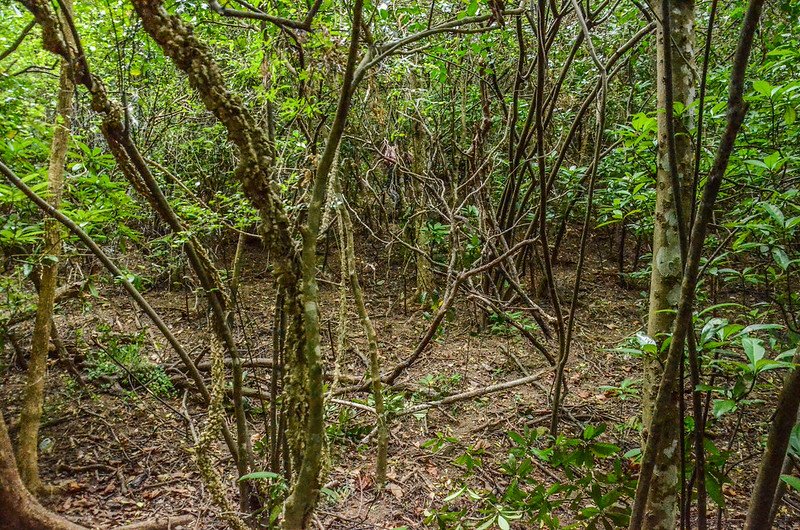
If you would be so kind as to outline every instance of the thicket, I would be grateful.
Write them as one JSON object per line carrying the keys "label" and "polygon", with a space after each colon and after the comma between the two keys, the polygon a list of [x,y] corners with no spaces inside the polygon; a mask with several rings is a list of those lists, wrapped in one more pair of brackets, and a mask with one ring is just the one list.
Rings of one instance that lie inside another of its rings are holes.
{"label": "thicket", "polygon": [[[207,2],[22,0],[0,4],[0,252],[0,343],[28,374],[16,461],[0,438],[4,476],[16,466],[33,496],[45,493],[36,464],[47,357],[55,357],[76,383],[175,400],[177,380],[207,412],[191,443],[205,485],[222,518],[232,527],[309,528],[320,493],[336,498],[324,485],[330,446],[355,440],[375,445],[376,496],[385,482],[393,429],[402,417],[532,383],[547,389],[548,427],[512,429],[501,466],[502,486],[488,489],[475,477],[487,455],[442,431],[426,445],[431,451],[454,450],[462,479],[424,520],[441,528],[580,527],[683,528],[721,525],[734,462],[731,447],[745,420],[763,423],[763,464],[753,487],[746,528],[766,528],[775,518],[786,489],[799,490],[800,431],[796,424],[800,378],[795,368],[800,340],[800,126],[800,5],[794,2],[595,1],[461,2]],[[648,313],[639,332],[614,351],[622,359],[639,358],[645,372],[603,389],[612,399],[642,401],[636,420],[629,426],[585,425],[565,413],[564,400],[575,400],[566,384],[590,258],[598,253],[618,290],[637,290]],[[548,369],[459,394],[457,375],[433,373],[415,392],[405,392],[397,379],[424,361],[464,307],[474,311],[477,333],[519,335]],[[77,296],[95,300],[111,289],[127,293],[152,330],[121,334],[106,324],[88,339],[53,320],[53,305]],[[392,361],[381,351],[369,294],[383,285],[365,263],[379,263],[403,277],[399,304],[417,309],[425,330]],[[208,324],[202,356],[189,352],[150,303],[152,292],[185,292],[186,315]],[[245,254],[256,252],[265,267],[274,298],[255,308],[240,304]],[[23,493],[13,500],[2,485],[2,506],[49,528],[61,525]],[[253,358],[242,315],[269,323],[270,357]],[[366,338],[363,374],[340,372],[357,332]],[[605,439],[613,429],[634,429],[631,450]],[[154,333],[170,352],[167,363],[146,356]],[[321,307],[320,278],[337,290],[337,307]],[[235,468],[237,496],[223,479],[226,465]],[[547,484],[536,471],[542,465],[559,473]],[[229,452],[221,463],[212,456],[219,439]],[[352,423],[355,412],[369,414],[368,425]],[[66,348],[63,336],[76,336],[77,347]],[[322,312],[332,315],[335,327],[325,328]],[[347,323],[351,303],[358,319]]]}

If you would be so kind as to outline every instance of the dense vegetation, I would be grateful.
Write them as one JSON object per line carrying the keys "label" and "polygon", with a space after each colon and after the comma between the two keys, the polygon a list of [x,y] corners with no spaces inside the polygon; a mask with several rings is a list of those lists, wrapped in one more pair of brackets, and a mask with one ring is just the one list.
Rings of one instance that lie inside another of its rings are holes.
{"label": "dense vegetation", "polygon": [[0,349],[0,528],[117,528],[205,527],[270,528],[795,528],[800,524],[800,238],[800,4],[790,1],[615,0],[399,2],[361,0],[164,2],[160,0],[7,0],[0,5]]}

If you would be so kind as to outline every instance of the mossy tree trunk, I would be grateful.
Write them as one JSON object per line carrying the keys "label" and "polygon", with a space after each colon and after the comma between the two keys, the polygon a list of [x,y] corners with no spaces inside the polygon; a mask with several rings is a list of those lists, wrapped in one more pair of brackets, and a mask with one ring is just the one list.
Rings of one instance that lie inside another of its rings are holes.
{"label": "mossy tree trunk", "polygon": [[[61,242],[58,222],[51,218],[46,218],[44,230],[44,244],[38,300],[20,422],[17,450],[17,461],[22,481],[31,493],[35,495],[44,489],[39,476],[38,459],[38,440],[44,400],[48,351],[50,339]],[[74,87],[70,65],[62,58],[54,128],[47,176],[49,201],[56,208],[60,206],[64,181],[64,173],[70,133]],[[64,5],[71,9],[71,0],[66,0]]]}
{"label": "mossy tree trunk", "polygon": [[369,354],[369,374],[372,386],[375,410],[377,418],[377,430],[376,481],[378,488],[382,488],[386,480],[388,441],[388,427],[382,390],[381,368],[376,331],[367,310],[366,304],[356,269],[355,248],[352,219],[344,200],[338,176],[333,174],[335,193],[341,198],[337,201],[338,221],[341,238],[342,265],[346,268],[343,277],[349,284],[362,327],[368,342]]}

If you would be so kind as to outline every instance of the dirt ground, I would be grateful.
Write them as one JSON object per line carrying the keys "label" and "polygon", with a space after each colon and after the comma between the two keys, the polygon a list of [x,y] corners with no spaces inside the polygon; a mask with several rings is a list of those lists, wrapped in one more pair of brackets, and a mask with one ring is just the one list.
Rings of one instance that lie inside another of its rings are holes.
{"label": "dirt ground", "polygon": [[[162,515],[190,514],[197,519],[192,528],[222,528],[189,454],[192,428],[202,425],[203,408],[180,390],[173,396],[156,398],[144,392],[128,392],[126,380],[106,390],[93,385],[82,388],[54,361],[51,366],[42,436],[54,442],[40,461],[45,481],[66,486],[65,494],[45,499],[45,505],[79,523],[99,529]],[[373,479],[374,439],[362,444],[373,423],[365,412],[332,405],[328,414],[330,443],[326,489],[316,515],[318,528],[357,529],[424,528],[425,511],[440,506],[461,473],[447,451],[435,453],[423,445],[439,433],[459,439],[459,444],[484,448],[483,473],[488,484],[503,483],[495,464],[506,457],[509,444],[506,432],[529,426],[548,425],[551,373],[546,372],[540,382],[431,410],[422,417],[404,416],[391,423],[387,490],[378,495]],[[585,277],[567,376],[569,391],[565,402],[564,431],[578,433],[584,424],[607,423],[611,428],[603,437],[629,451],[640,443],[635,428],[639,398],[623,400],[600,388],[641,377],[639,360],[611,350],[641,329],[646,302],[641,288],[622,288],[612,272],[614,265],[594,256]],[[518,334],[503,327],[478,329],[478,310],[462,301],[445,324],[443,332],[415,365],[398,379],[397,400],[462,392],[514,379],[547,367],[547,361]],[[84,297],[60,307],[57,322],[62,335],[78,349],[90,348],[109,333],[98,331],[103,325],[115,332],[133,334],[144,329],[144,351],[154,362],[175,363],[166,342],[115,286],[108,285],[100,288],[100,298]],[[363,263],[362,277],[385,368],[393,366],[412,351],[427,324],[424,313],[403,297],[413,289],[401,281],[401,271],[384,263]],[[239,330],[254,357],[270,357],[273,290],[258,249],[251,249],[242,284]],[[202,301],[190,293],[159,286],[145,295],[193,355],[204,355],[207,318]],[[758,437],[764,434],[764,422],[744,420],[740,427],[745,435],[731,448],[742,457],[725,492],[728,506],[720,528],[738,528],[758,463]],[[3,353],[4,383],[0,391],[7,420],[16,419],[24,372],[10,363],[10,348]],[[336,334],[337,274],[325,270],[322,285],[327,365],[332,373],[333,355],[328,331]],[[357,351],[366,353],[366,342],[352,308],[348,331],[353,345],[340,371],[361,378],[366,368]],[[783,510],[780,528],[800,528],[800,510]],[[568,255],[558,273],[567,293],[573,266]],[[220,467],[228,470],[227,483],[234,492],[233,469],[220,446]],[[247,384],[264,384],[269,372],[248,370]],[[264,424],[253,414],[254,442],[258,442]],[[540,469],[541,481],[552,482],[551,471]],[[793,505],[800,505],[800,499],[792,493]],[[555,354],[558,345],[551,343],[547,347]]]}

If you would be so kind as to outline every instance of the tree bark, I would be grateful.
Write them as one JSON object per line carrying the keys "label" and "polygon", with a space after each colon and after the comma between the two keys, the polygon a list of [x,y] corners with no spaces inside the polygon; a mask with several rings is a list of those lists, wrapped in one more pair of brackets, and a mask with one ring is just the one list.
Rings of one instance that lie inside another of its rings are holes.
{"label": "tree bark", "polygon": [[638,530],[644,527],[658,454],[663,451],[662,438],[668,433],[671,420],[669,411],[675,409],[673,389],[683,358],[683,350],[687,335],[691,331],[692,315],[695,298],[695,293],[700,271],[700,261],[707,231],[714,209],[717,196],[747,110],[747,105],[743,99],[745,75],[755,32],[763,7],[763,0],[751,0],[744,20],[732,67],[727,108],[727,123],[711,168],[692,230],[683,276],[675,325],[657,394],[653,405],[648,437],[645,442],[636,493],[632,508],[629,530]]}
{"label": "tree bark", "polygon": [[[20,417],[17,458],[21,479],[31,493],[36,495],[43,487],[39,477],[38,458],[38,437],[43,407],[49,342],[50,338],[61,243],[58,222],[49,217],[45,220],[44,239],[45,245],[37,307],[23,402]],[[64,171],[70,135],[74,86],[70,66],[62,58],[55,120],[47,178],[50,204],[57,208],[61,202],[64,179]],[[66,9],[71,9],[71,0],[65,0]]]}
{"label": "tree bark", "polygon": [[[413,208],[411,213],[414,217],[413,224],[413,232],[414,244],[419,250],[427,253],[429,245],[426,223],[428,218],[425,197],[424,188],[420,180],[421,176],[425,174],[427,165],[427,153],[425,148],[424,135],[425,131],[422,122],[423,117],[419,115],[414,118],[412,125],[411,147],[412,151],[412,183],[411,187]],[[430,261],[427,256],[417,252],[415,256],[416,274],[416,282],[415,299],[427,305],[434,287]],[[416,92],[417,86],[416,75],[411,75],[411,90]]]}
{"label": "tree bark", "polygon": [[[771,527],[770,518],[783,465],[786,455],[792,431],[796,421],[800,402],[800,369],[796,365],[786,377],[779,399],[767,442],[767,446],[761,461],[761,465],[751,497],[744,530],[758,530]],[[800,361],[800,348],[797,347],[794,362]]]}
{"label": "tree bark", "polygon": [[[655,0],[652,7],[655,12],[669,12],[666,38],[664,25],[659,26],[657,33],[658,150],[657,154],[656,205],[654,224],[653,253],[647,334],[659,343],[672,329],[674,315],[680,298],[683,269],[681,231],[685,234],[688,229],[688,221],[683,212],[690,212],[693,166],[693,152],[690,133],[693,129],[691,112],[687,110],[671,120],[667,107],[677,104],[688,110],[695,97],[694,54],[694,0]],[[648,501],[647,515],[644,528],[674,529],[677,504],[678,463],[680,458],[679,441],[679,381],[673,381],[671,407],[664,413],[668,415],[668,430],[664,432]],[[659,347],[659,354],[644,356],[643,426],[650,424],[666,351]],[[674,178],[679,183],[677,195]]]}
{"label": "tree bark", "polygon": [[381,372],[381,366],[378,349],[377,334],[369,316],[356,269],[352,220],[344,200],[337,175],[333,175],[335,191],[341,197],[337,202],[339,228],[341,235],[341,251],[344,255],[343,262],[346,267],[346,277],[350,287],[362,327],[368,342],[369,352],[369,373],[372,385],[377,424],[376,485],[381,489],[386,481],[388,442],[388,428],[382,391]]}
{"label": "tree bark", "polygon": [[37,502],[24,486],[19,474],[7,428],[2,414],[0,414],[0,512],[2,520],[2,527],[9,530],[86,530],[84,527],[77,525],[46,509]]}
{"label": "tree bark", "polygon": [[290,416],[289,425],[296,439],[303,439],[295,446],[302,446],[302,454],[296,466],[297,474],[284,506],[282,528],[286,530],[307,529],[319,494],[322,453],[325,447],[324,416],[324,403],[321,360],[319,294],[317,280],[316,251],[329,177],[336,158],[344,131],[350,107],[362,22],[363,0],[355,0],[353,6],[353,17],[347,61],[340,90],[336,111],[323,153],[317,166],[311,197],[308,206],[306,223],[302,230],[301,267],[302,288],[300,294],[302,305],[303,340],[302,347],[297,349],[294,361],[297,371],[290,373],[288,393],[304,413],[305,421],[300,423]]}

